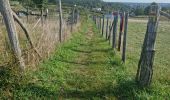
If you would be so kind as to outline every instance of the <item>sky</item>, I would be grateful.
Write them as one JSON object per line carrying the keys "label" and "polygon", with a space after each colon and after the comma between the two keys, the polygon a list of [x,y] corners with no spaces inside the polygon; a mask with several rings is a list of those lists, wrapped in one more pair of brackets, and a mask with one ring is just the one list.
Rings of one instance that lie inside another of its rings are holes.
{"label": "sky", "polygon": [[149,3],[153,2],[162,3],[170,3],[170,0],[105,0],[103,1],[110,2],[129,2],[142,3]]}

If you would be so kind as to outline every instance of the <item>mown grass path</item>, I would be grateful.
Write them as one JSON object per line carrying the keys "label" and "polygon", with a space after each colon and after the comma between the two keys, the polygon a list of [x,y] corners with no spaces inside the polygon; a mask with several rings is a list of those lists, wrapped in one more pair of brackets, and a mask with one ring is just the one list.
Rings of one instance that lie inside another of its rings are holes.
{"label": "mown grass path", "polygon": [[[145,100],[150,99],[157,100],[161,100],[165,98],[168,98],[169,94],[163,90],[158,89],[155,87],[151,87],[146,89],[142,89],[137,86],[135,82],[135,74],[130,73],[131,66],[127,62],[126,66],[122,64],[119,54],[116,55],[113,50],[109,44],[109,42],[104,39],[98,31],[93,23],[89,21],[83,23],[83,25],[76,34],[75,32],[70,40],[64,43],[57,47],[56,51],[52,57],[42,62],[36,71],[29,71],[25,78],[26,78],[25,82],[22,82],[18,85],[14,85],[12,92],[13,94],[9,96],[13,99],[17,99],[45,100],[113,100],[117,99],[126,100]],[[8,92],[2,97],[2,99],[10,97],[5,96]]]}
{"label": "mown grass path", "polygon": [[116,86],[117,82],[116,77],[121,76],[117,73],[121,73],[117,69],[121,67],[121,62],[118,57],[116,57],[111,47],[105,39],[101,37],[101,35],[91,22],[87,22],[79,31],[73,35],[69,42],[65,43],[58,47],[55,54],[49,59],[40,64],[40,68],[34,72],[31,73],[29,72],[30,77],[28,82],[21,87],[15,92],[14,97],[17,99],[23,99],[27,98],[36,99],[52,99],[56,100],[59,99],[63,100],[67,99],[72,100],[79,99],[77,100],[90,99],[109,99],[118,98],[118,95],[115,95],[117,90],[115,86]]}

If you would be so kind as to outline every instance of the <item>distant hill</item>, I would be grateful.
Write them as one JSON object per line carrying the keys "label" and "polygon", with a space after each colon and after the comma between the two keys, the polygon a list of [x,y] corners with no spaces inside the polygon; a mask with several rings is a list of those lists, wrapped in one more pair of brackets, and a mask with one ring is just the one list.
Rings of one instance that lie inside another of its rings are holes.
{"label": "distant hill", "polygon": [[[144,8],[150,5],[150,3],[131,3],[127,2],[129,3],[123,3],[126,5],[131,7],[132,8],[136,8],[138,6],[144,7]],[[162,7],[170,7],[170,3],[160,3],[158,4]]]}

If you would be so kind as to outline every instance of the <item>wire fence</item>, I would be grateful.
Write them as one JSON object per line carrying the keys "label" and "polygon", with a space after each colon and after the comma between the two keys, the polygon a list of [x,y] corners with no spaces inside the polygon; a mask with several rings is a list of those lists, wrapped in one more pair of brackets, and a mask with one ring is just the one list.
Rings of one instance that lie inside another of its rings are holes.
{"label": "wire fence", "polygon": [[[55,51],[56,47],[60,42],[59,41],[59,23],[60,25],[59,13],[57,9],[48,9],[48,15],[44,10],[43,15],[44,16],[41,16],[41,12],[36,10],[35,8],[35,12],[32,8],[32,14],[25,14],[22,12],[18,11],[18,15],[27,28],[29,32],[29,34],[36,49],[39,53],[41,56],[40,58],[31,47],[25,36],[24,32],[16,22],[17,35],[18,34],[23,56],[25,60],[26,65],[33,67],[34,66],[35,67],[38,63],[40,61],[45,58],[47,58]],[[64,11],[63,15],[63,19],[62,40],[63,42],[68,40],[68,39],[71,35],[72,32],[76,31],[77,28],[80,24],[80,19],[78,11],[75,9],[71,9],[68,11]],[[2,16],[0,16],[0,62],[0,66],[4,66],[4,64],[12,64],[16,62],[17,61],[13,61],[12,53],[7,35],[6,29],[4,24]]]}

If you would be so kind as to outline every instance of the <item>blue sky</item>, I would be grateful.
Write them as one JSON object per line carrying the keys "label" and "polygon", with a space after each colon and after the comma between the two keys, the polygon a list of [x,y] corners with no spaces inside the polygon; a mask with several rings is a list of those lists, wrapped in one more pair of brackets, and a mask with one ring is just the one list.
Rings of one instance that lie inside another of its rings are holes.
{"label": "blue sky", "polygon": [[114,2],[133,2],[138,3],[136,2],[143,3],[149,3],[153,2],[162,3],[170,3],[170,0],[105,0],[103,1]]}

